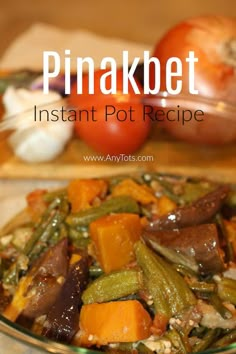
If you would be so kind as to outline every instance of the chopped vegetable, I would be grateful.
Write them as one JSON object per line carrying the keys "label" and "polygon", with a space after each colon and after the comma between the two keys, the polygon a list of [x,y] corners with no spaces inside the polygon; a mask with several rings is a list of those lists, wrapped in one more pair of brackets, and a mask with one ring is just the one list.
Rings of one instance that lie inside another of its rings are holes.
{"label": "chopped vegetable", "polygon": [[105,200],[100,206],[90,208],[90,209],[69,215],[66,220],[69,225],[73,227],[85,227],[95,220],[101,217],[111,213],[136,213],[138,214],[140,210],[138,205],[135,200],[127,196],[120,196],[118,197],[114,197],[110,199]]}
{"label": "chopped vegetable", "polygon": [[23,312],[24,316],[32,318],[45,314],[50,308],[54,302],[59,292],[67,272],[67,240],[63,239],[53,247],[49,248],[47,252],[39,259],[26,276],[22,277],[20,281],[16,292],[15,293],[12,301],[3,313],[3,315],[12,321],[15,321],[19,315]]}
{"label": "chopped vegetable", "polygon": [[69,271],[58,297],[47,315],[42,334],[51,339],[69,343],[78,329],[79,310],[82,304],[81,297],[82,293],[86,286],[88,281],[88,260],[87,256],[82,256],[74,254],[71,259]]}
{"label": "chopped vegetable", "polygon": [[193,349],[193,353],[194,353],[205,350],[206,349],[212,344],[213,344],[219,333],[219,329],[209,329],[205,335],[199,342],[194,345]]}
{"label": "chopped vegetable", "polygon": [[236,209],[227,200],[233,188],[208,181],[151,173],[135,177],[119,176],[102,179],[77,179],[61,189],[50,191],[36,190],[28,195],[28,207],[9,222],[0,232],[0,312],[10,320],[26,327],[33,332],[55,341],[96,350],[112,354],[141,354],[162,353],[185,354],[229,344],[235,340],[236,316],[236,282],[235,225]]}
{"label": "chopped vegetable", "polygon": [[197,263],[199,272],[204,274],[215,273],[223,271],[224,267],[223,253],[219,241],[218,232],[215,224],[203,224],[179,229],[154,231],[145,231],[143,235],[146,242],[154,248],[158,247],[157,243],[164,246],[168,249],[175,250],[180,257],[180,254],[185,255],[189,260],[189,265],[193,258]]}
{"label": "chopped vegetable", "polygon": [[82,298],[84,304],[97,303],[106,302],[119,299],[136,293],[142,288],[142,276],[141,272],[133,269],[127,269],[125,270],[117,271],[101,276],[92,282],[83,293]]}
{"label": "chopped vegetable", "polygon": [[90,207],[96,197],[104,197],[107,191],[107,184],[105,180],[99,179],[95,180],[91,179],[77,179],[79,180],[74,180],[69,183],[68,188],[68,199],[71,204],[72,212],[75,213]]}
{"label": "chopped vegetable", "polygon": [[90,236],[93,241],[96,257],[102,268],[106,272],[119,269],[123,267],[135,259],[133,247],[135,242],[139,240],[141,235],[141,225],[140,218],[138,215],[130,213],[117,213],[119,214],[108,215],[98,219],[90,224]]}
{"label": "chopped vegetable", "polygon": [[80,340],[81,344],[90,346],[95,344],[100,345],[104,345],[109,343],[126,342],[135,342],[149,337],[151,333],[150,329],[152,322],[150,315],[137,300],[128,300],[126,301],[120,301],[97,304],[89,304],[82,307],[80,315],[80,325],[81,335]]}
{"label": "chopped vegetable", "polygon": [[190,205],[177,208],[168,214],[161,217],[157,218],[150,222],[150,224],[146,227],[151,230],[172,229],[202,224],[209,221],[220,209],[229,192],[229,187],[225,185],[226,186],[219,186],[218,188],[195,201]]}
{"label": "chopped vegetable", "polygon": [[196,298],[184,280],[167,262],[157,255],[153,253],[149,248],[139,241],[135,246],[135,251],[138,263],[143,270],[147,288],[154,302],[155,312],[165,316],[168,318],[179,313],[186,308],[196,303]]}
{"label": "chopped vegetable", "polygon": [[160,216],[162,216],[168,214],[170,212],[171,212],[176,209],[176,203],[173,201],[167,196],[166,195],[162,195],[158,200],[157,210],[157,214]]}
{"label": "chopped vegetable", "polygon": [[113,196],[127,195],[131,197],[141,204],[145,205],[153,203],[158,203],[158,198],[154,195],[154,191],[152,189],[145,185],[141,185],[129,178],[123,180],[114,187],[112,193]]}

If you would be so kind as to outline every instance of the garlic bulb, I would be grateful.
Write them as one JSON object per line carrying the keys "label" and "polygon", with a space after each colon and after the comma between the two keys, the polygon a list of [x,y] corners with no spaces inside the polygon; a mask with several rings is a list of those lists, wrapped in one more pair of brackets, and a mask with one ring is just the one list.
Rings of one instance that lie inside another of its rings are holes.
{"label": "garlic bulb", "polygon": [[[64,150],[65,146],[71,137],[73,132],[73,123],[65,119],[58,119],[56,122],[50,119],[51,110],[60,110],[63,105],[60,94],[52,91],[45,95],[41,90],[30,91],[22,88],[18,89],[10,86],[5,92],[3,96],[3,103],[5,107],[6,114],[4,119],[12,119],[13,115],[18,114],[17,119],[13,120],[12,127],[14,130],[9,139],[9,143],[14,151],[15,155],[28,163],[49,161],[55,158]],[[47,110],[49,115],[48,119],[36,119],[35,112],[40,106],[40,110]]]}

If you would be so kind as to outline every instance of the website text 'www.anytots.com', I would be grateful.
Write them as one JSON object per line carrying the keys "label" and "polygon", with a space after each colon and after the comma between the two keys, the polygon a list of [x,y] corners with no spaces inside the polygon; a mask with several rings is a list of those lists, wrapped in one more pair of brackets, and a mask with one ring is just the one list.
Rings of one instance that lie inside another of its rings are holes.
{"label": "website text 'www.anytots.com'", "polygon": [[154,160],[154,156],[152,155],[128,155],[124,154],[114,155],[106,154],[108,155],[87,155],[83,156],[83,160],[87,162],[113,162],[117,163],[122,162],[153,162]]}

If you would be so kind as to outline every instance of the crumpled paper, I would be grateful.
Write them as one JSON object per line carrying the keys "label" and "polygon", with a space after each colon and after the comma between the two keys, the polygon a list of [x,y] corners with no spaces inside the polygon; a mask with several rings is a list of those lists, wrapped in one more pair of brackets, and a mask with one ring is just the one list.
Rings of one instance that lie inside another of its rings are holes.
{"label": "crumpled paper", "polygon": [[[71,51],[71,70],[76,72],[76,57],[93,57],[95,68],[99,68],[101,60],[105,57],[114,57],[118,66],[122,65],[122,54],[125,49],[129,54],[129,62],[131,63],[134,57],[139,57],[142,59],[144,50],[152,50],[150,45],[128,41],[124,39],[114,38],[108,38],[82,29],[74,30],[67,30],[61,29],[52,25],[41,23],[34,23],[31,27],[16,38],[9,46],[0,60],[0,70],[14,70],[23,69],[42,70],[43,66],[43,51],[55,51],[59,53],[61,60],[61,71],[65,66],[64,57],[65,59],[65,50],[68,49]],[[54,64],[50,62],[51,66]]]}

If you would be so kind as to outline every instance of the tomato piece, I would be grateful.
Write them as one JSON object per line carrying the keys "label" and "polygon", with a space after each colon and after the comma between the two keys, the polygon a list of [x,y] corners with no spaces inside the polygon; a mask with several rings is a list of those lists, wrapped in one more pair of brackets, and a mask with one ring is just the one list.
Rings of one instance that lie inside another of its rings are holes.
{"label": "tomato piece", "polygon": [[[117,69],[116,94],[103,94],[100,89],[100,81],[101,77],[107,70],[99,70],[95,71],[94,80],[94,94],[88,94],[88,86],[89,78],[87,74],[83,77],[83,94],[77,94],[77,81],[72,86],[69,101],[77,110],[78,115],[75,124],[75,134],[83,140],[98,153],[115,155],[124,154],[131,154],[141,147],[147,138],[151,127],[151,122],[143,119],[143,105],[141,101],[142,95],[136,95],[130,83],[128,88],[129,94],[123,94],[123,71]],[[111,77],[108,76],[106,80],[106,88],[109,89],[111,84]],[[137,83],[138,89],[142,92],[141,84]]]}

